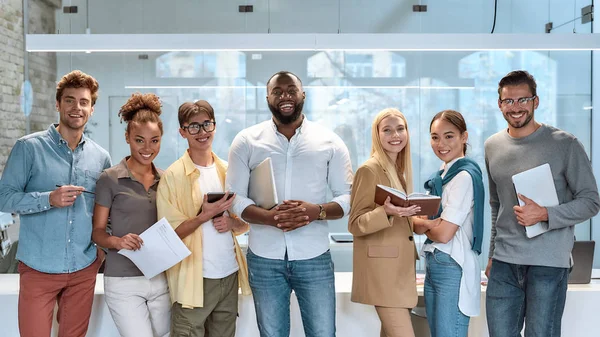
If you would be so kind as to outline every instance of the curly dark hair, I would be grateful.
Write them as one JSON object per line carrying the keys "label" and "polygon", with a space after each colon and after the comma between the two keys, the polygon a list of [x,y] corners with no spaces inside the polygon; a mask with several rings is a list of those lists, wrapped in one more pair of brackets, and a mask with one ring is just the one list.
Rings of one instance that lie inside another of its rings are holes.
{"label": "curly dark hair", "polygon": [[127,123],[127,132],[129,132],[131,123],[129,122],[143,123],[152,122],[157,123],[162,135],[163,133],[163,125],[160,118],[161,110],[161,103],[159,97],[156,95],[151,93],[143,94],[138,92],[133,94],[121,108],[118,114],[120,116],[121,120]]}

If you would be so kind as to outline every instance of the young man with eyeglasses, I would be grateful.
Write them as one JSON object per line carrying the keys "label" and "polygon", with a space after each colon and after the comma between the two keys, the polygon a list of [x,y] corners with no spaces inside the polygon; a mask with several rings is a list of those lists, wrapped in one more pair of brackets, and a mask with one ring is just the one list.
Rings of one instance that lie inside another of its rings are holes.
{"label": "young man with eyeglasses", "polygon": [[223,212],[230,208],[235,196],[229,198],[228,192],[219,201],[208,203],[207,192],[223,192],[227,167],[227,163],[212,152],[212,143],[217,129],[213,107],[207,101],[198,101],[194,103],[188,102],[181,105],[178,112],[181,136],[187,140],[189,147],[182,157],[173,163],[163,174],[157,190],[157,204],[158,218],[165,217],[192,253],[192,254],[166,272],[173,305],[171,311],[171,336],[234,337],[238,307],[238,290],[241,286],[243,294],[250,294],[246,262],[235,237],[247,231],[249,225],[236,217]]}
{"label": "young man with eyeglasses", "polygon": [[[303,112],[305,96],[300,79],[291,72],[278,72],[267,81],[267,102],[273,118],[241,131],[235,138],[229,153],[229,169],[227,177],[227,185],[237,196],[232,210],[251,224],[247,257],[250,274],[250,279],[260,335],[264,337],[288,337],[290,330],[290,296],[292,289],[297,296],[306,337],[335,337],[335,301],[334,270],[330,254],[327,220],[341,218],[350,211],[350,188],[353,176],[348,149],[340,138],[330,130],[307,119]],[[251,170],[268,157],[271,157],[278,198],[283,203],[270,210],[258,207],[248,196],[249,178]],[[332,192],[333,199],[328,199],[328,189]]]}
{"label": "young man with eyeglasses", "polygon": [[[499,97],[498,105],[509,127],[491,136],[485,143],[485,157],[488,174],[492,223],[489,262],[485,272],[489,279],[487,288],[486,307],[490,337],[519,336],[525,321],[525,337],[553,337],[561,335],[561,320],[565,305],[570,259],[574,238],[574,225],[587,220],[597,214],[600,208],[600,201],[596,183],[590,162],[582,145],[573,135],[535,120],[534,113],[539,104],[534,77],[525,71],[513,71],[500,80],[498,88]],[[515,194],[511,176],[546,163],[550,165],[560,205],[552,207],[542,207],[526,196]],[[546,221],[550,230],[536,237],[527,238],[525,227]],[[517,198],[521,199],[525,204],[520,206]]]}

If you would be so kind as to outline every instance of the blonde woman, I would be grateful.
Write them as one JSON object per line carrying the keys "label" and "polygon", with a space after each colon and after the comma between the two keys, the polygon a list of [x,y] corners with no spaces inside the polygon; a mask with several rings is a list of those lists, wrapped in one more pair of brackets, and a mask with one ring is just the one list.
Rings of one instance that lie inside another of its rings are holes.
{"label": "blonde woman", "polygon": [[405,208],[393,206],[388,198],[383,205],[377,205],[374,201],[376,185],[381,184],[409,193],[412,191],[412,169],[410,151],[410,140],[406,118],[398,109],[389,108],[383,110],[376,115],[372,125],[372,142],[371,157],[357,170],[352,186],[349,230],[354,236],[352,302],[374,305],[382,324],[381,336],[394,337],[414,336],[409,310],[417,304],[417,299],[415,270],[416,250],[414,242],[411,216],[421,210],[416,206]]}

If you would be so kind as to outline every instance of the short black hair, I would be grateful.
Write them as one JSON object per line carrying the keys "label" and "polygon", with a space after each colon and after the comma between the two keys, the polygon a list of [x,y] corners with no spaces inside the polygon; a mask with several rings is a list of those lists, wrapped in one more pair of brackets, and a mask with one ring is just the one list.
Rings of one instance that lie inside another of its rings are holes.
{"label": "short black hair", "polygon": [[303,85],[301,79],[295,74],[289,71],[279,71],[271,76],[267,82],[266,85],[268,86],[270,82],[271,82],[273,78],[279,75],[294,77],[298,80],[301,85]]}
{"label": "short black hair", "polygon": [[534,78],[531,74],[526,71],[522,70],[510,71],[507,75],[506,75],[499,81],[498,88],[499,99],[501,99],[501,92],[504,87],[509,86],[515,86],[523,84],[527,84],[533,96],[537,96],[537,86],[536,82]]}

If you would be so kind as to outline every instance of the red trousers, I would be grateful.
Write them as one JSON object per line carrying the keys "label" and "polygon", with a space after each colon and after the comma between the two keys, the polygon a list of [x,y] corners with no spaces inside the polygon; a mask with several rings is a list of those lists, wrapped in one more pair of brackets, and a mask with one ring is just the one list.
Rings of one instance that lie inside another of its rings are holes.
{"label": "red trousers", "polygon": [[85,337],[92,309],[92,305],[97,274],[103,259],[102,251],[96,260],[89,266],[77,272],[61,274],[53,274],[43,273],[33,269],[22,263],[19,263],[20,284],[18,310],[19,329],[21,337],[47,337],[51,335],[53,312],[57,301],[59,306],[57,317],[59,325],[58,337]]}

